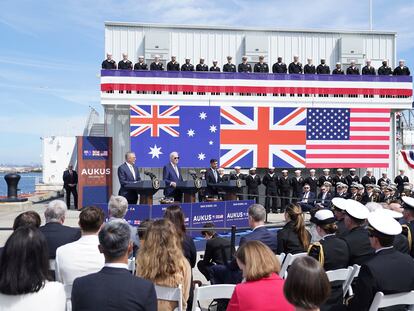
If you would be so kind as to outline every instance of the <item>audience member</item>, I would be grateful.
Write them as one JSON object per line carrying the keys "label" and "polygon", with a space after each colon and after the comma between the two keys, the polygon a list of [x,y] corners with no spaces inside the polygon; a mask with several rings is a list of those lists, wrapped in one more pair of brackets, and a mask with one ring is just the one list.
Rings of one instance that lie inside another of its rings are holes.
{"label": "audience member", "polygon": [[331,200],[333,212],[336,220],[337,230],[336,234],[338,237],[342,237],[346,235],[348,233],[348,229],[346,228],[344,220],[345,216],[345,211],[347,199],[336,197]]}
{"label": "audience member", "polygon": [[296,311],[320,311],[319,307],[326,301],[330,294],[330,284],[327,276],[322,266],[314,258],[307,256],[296,259],[289,268],[289,273],[284,286],[284,293],[287,300],[294,306]]}
{"label": "audience member", "polygon": [[[191,278],[191,268],[189,263],[183,255],[180,238],[173,223],[167,219],[161,219],[155,221],[150,225],[146,234],[145,242],[138,253],[137,262],[137,275],[154,283],[159,286],[176,287],[182,285],[183,310],[187,309],[187,301],[189,297]],[[158,300],[158,310],[171,311],[177,307],[177,303],[172,301]]]}
{"label": "audience member", "polygon": [[289,254],[287,253],[295,254],[299,253],[306,252],[308,248],[310,243],[311,237],[310,233],[306,230],[305,226],[304,217],[301,209],[299,205],[294,204],[290,204],[286,209],[284,215],[286,223],[282,229],[277,232],[277,255],[282,253]]}
{"label": "audience member", "polygon": [[216,264],[224,265],[231,259],[232,253],[231,244],[229,240],[221,237],[215,232],[213,223],[207,223],[202,227],[206,229],[200,233],[206,238],[206,246],[204,254],[203,259],[197,263],[197,267],[201,273],[205,276],[208,281],[210,280],[210,267]]}
{"label": "audience member", "polygon": [[228,305],[227,311],[255,310],[284,311],[294,310],[294,306],[290,305],[284,296],[283,291],[284,280],[278,276],[280,269],[280,263],[272,251],[266,245],[259,241],[248,241],[239,248],[236,254],[237,264],[243,272],[244,283],[238,284],[235,289]]}
{"label": "audience member", "polygon": [[140,223],[137,229],[137,233],[140,244],[140,247],[142,247],[145,242],[145,239],[147,231],[149,227],[152,223],[154,221],[148,219],[141,222]]}
{"label": "audience member", "polygon": [[[91,274],[75,279],[72,290],[71,298],[73,311],[84,310],[92,311],[113,310],[134,311],[138,310],[157,311],[157,301],[155,289],[152,283],[132,275],[128,269],[128,258],[133,249],[133,244],[130,239],[130,229],[128,225],[124,220],[116,219],[104,224],[99,232],[99,251],[104,254],[105,260],[105,265],[99,272]],[[157,248],[164,249],[159,244]]]}
{"label": "audience member", "polygon": [[56,249],[61,246],[75,241],[79,239],[81,235],[80,229],[63,225],[65,221],[65,215],[67,210],[67,206],[63,201],[59,200],[52,200],[48,205],[44,213],[46,222],[46,224],[38,229],[44,234],[48,244],[49,255],[49,259],[55,259],[56,255]]}
{"label": "audience member", "polygon": [[76,278],[100,271],[104,265],[105,261],[103,254],[99,252],[98,246],[99,244],[98,234],[104,220],[105,216],[101,208],[94,207],[86,207],[81,212],[79,216],[79,225],[81,229],[82,235],[80,239],[74,242],[61,246],[56,250],[55,273],[56,280],[64,284],[65,288],[66,296],[69,301],[68,305],[70,305],[70,298],[73,282]]}
{"label": "audience member", "polygon": [[63,285],[57,282],[51,282],[49,273],[48,248],[46,239],[36,227],[32,226],[23,226],[14,231],[5,244],[4,250],[1,256],[0,265],[0,310],[17,311],[25,310],[38,311],[42,311],[46,309],[57,311],[65,311],[66,301]]}
{"label": "audience member", "polygon": [[[114,219],[124,219],[125,216],[128,210],[128,202],[126,198],[122,196],[118,196],[112,195],[110,198],[108,205],[109,217],[109,221],[113,220]],[[134,252],[139,246],[139,241],[137,235],[137,228],[131,225],[129,225],[131,233],[131,239],[134,245]]]}

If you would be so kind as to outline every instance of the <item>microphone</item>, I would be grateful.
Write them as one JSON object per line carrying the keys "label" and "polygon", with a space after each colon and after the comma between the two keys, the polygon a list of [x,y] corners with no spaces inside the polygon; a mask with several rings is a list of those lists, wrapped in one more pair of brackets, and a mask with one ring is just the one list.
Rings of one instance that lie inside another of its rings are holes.
{"label": "microphone", "polygon": [[189,174],[191,175],[194,180],[196,180],[198,178],[197,175],[196,171],[193,170],[189,170]]}
{"label": "microphone", "polygon": [[144,171],[144,174],[148,176],[152,179],[155,179],[156,177],[156,175],[149,171]]}

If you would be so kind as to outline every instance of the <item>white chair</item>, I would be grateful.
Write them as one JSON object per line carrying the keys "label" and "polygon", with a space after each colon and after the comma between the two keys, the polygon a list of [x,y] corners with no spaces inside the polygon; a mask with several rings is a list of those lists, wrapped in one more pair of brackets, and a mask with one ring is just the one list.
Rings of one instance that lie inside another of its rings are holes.
{"label": "white chair", "polygon": [[411,292],[399,293],[395,294],[385,295],[381,292],[377,292],[371,305],[369,309],[369,311],[377,311],[378,309],[392,306],[403,305],[410,305],[410,309],[408,310],[413,310],[414,300],[414,291],[409,291]]}
{"label": "white chair", "polygon": [[287,271],[289,267],[294,261],[296,259],[300,257],[307,256],[307,254],[305,251],[304,253],[292,254],[287,254],[283,263],[280,271],[279,274],[280,277],[285,279],[287,276]]}
{"label": "white chair", "polygon": [[279,261],[281,266],[282,266],[284,260],[286,256],[286,254],[284,253],[280,253],[282,254],[277,255]]}
{"label": "white chair", "polygon": [[178,307],[174,310],[181,311],[183,311],[182,294],[182,284],[177,287],[170,287],[155,285],[155,289],[157,297],[157,299],[162,300],[171,301],[175,301],[178,303]]}
{"label": "white chair", "polygon": [[55,271],[56,267],[56,263],[55,259],[49,259],[49,270],[54,271]]}
{"label": "white chair", "polygon": [[128,259],[128,270],[131,271],[131,272],[134,276],[135,272],[136,263],[135,261],[135,257],[134,257],[130,259]]}
{"label": "white chair", "polygon": [[361,266],[354,264],[352,267],[353,269],[351,274],[349,275],[348,279],[344,282],[343,287],[343,295],[345,298],[345,294],[346,295],[348,291],[350,296],[354,295],[353,294],[353,291],[351,285],[353,281],[359,274],[359,273]]}
{"label": "white chair", "polygon": [[212,285],[198,287],[200,286],[196,285],[195,287],[193,304],[192,311],[202,311],[198,307],[198,301],[208,300],[221,299],[230,299],[234,291],[235,285],[231,284],[219,284],[217,285]]}
{"label": "white chair", "polygon": [[329,282],[343,281],[342,282],[342,288],[344,292],[345,288],[345,286],[344,288],[346,282],[349,278],[353,271],[353,267],[349,266],[351,267],[341,269],[331,270],[326,272]]}

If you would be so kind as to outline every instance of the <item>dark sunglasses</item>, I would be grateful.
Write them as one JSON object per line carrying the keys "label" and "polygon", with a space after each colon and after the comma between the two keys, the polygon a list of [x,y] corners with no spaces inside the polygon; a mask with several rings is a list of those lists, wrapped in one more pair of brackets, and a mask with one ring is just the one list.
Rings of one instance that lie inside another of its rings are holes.
{"label": "dark sunglasses", "polygon": [[174,159],[180,159],[180,157],[174,157]]}

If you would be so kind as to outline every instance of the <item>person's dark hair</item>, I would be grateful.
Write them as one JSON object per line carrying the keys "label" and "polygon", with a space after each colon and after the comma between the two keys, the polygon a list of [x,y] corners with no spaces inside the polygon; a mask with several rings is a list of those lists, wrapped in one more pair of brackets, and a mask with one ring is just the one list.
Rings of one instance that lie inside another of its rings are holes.
{"label": "person's dark hair", "polygon": [[209,229],[211,230],[205,230],[201,231],[202,236],[205,236],[206,234],[210,236],[214,236],[215,235],[215,231],[214,229],[215,227],[213,223],[207,223],[203,225],[203,228]]}
{"label": "person's dark hair", "polygon": [[176,205],[171,205],[166,208],[164,215],[164,218],[170,220],[174,225],[181,241],[184,237],[186,232],[185,221],[185,219],[184,214],[180,206]]}
{"label": "person's dark hair", "polygon": [[323,268],[317,260],[309,256],[304,256],[296,259],[289,268],[289,273],[284,285],[284,294],[287,300],[293,305],[307,310],[310,309],[316,309],[327,300],[330,294],[331,288],[328,278]]}
{"label": "person's dark hair", "polygon": [[345,215],[348,215],[351,221],[356,225],[360,226],[364,224],[365,224],[365,219],[359,219],[354,217],[348,213],[344,212],[347,214]]}
{"label": "person's dark hair", "polygon": [[149,227],[153,222],[152,220],[148,219],[145,220],[141,222],[140,223],[137,229],[137,233],[139,240],[144,240],[145,238],[146,233]]}
{"label": "person's dark hair", "polygon": [[104,221],[105,216],[103,211],[99,208],[94,206],[89,206],[91,207],[85,207],[81,212],[79,216],[79,225],[83,232],[97,232],[100,228]]}
{"label": "person's dark hair", "polygon": [[33,226],[24,226],[16,229],[8,239],[6,243],[0,259],[0,293],[8,295],[18,295],[37,292],[42,288],[47,280],[50,280],[49,273],[48,247],[46,239],[39,229]]}
{"label": "person's dark hair", "polygon": [[41,218],[39,214],[37,212],[33,211],[27,211],[18,215],[14,220],[13,227],[13,231],[14,231],[18,228],[24,226],[33,226],[37,228],[39,228],[41,224]]}
{"label": "person's dark hair", "polygon": [[117,259],[125,255],[128,250],[131,234],[130,228],[128,223],[122,219],[114,219],[104,224],[98,234],[101,249],[106,258],[110,260],[109,261]]}
{"label": "person's dark hair", "polygon": [[292,203],[286,208],[285,213],[287,213],[292,221],[294,222],[294,230],[298,235],[299,239],[302,244],[304,248],[306,251],[310,243],[309,234],[305,227],[305,222],[301,207],[298,205]]}
{"label": "person's dark hair", "polygon": [[372,236],[377,238],[379,243],[382,247],[389,247],[393,245],[395,238],[395,236],[391,235],[387,235],[380,232],[376,230],[369,226],[368,227],[368,232],[369,236]]}
{"label": "person's dark hair", "polygon": [[216,159],[210,159],[210,164],[217,162],[219,161]]}
{"label": "person's dark hair", "polygon": [[329,223],[331,224],[319,225],[320,229],[321,228],[328,234],[333,234],[337,232],[338,228],[336,224],[337,223]]}

